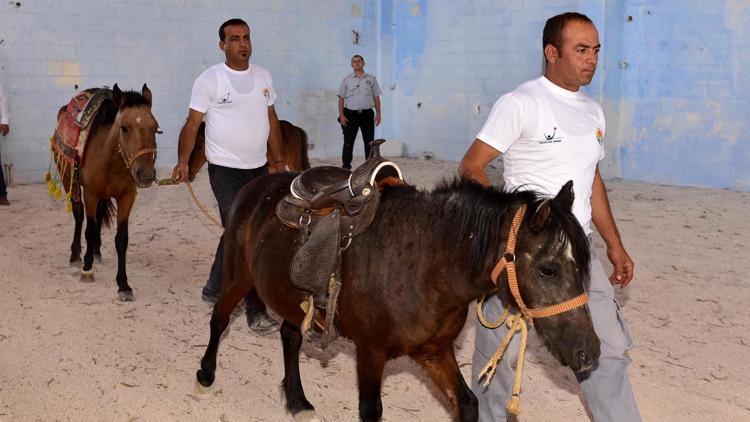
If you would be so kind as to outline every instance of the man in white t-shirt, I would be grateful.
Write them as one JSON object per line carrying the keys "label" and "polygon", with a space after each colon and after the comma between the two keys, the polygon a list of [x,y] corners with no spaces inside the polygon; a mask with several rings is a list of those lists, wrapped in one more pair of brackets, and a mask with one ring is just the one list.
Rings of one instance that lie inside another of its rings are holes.
{"label": "man in white t-shirt", "polygon": [[[173,178],[177,181],[186,181],[188,176],[188,163],[200,122],[205,119],[205,149],[210,183],[218,204],[222,224],[226,223],[230,207],[237,193],[244,185],[257,177],[268,174],[267,145],[275,159],[276,170],[284,171],[280,157],[280,129],[274,106],[276,96],[270,72],[266,69],[250,61],[252,50],[249,25],[240,19],[232,19],[223,23],[219,30],[219,48],[224,51],[226,60],[207,69],[198,77],[193,87],[187,120],[180,133],[178,152],[178,162],[173,171]],[[252,329],[262,335],[278,330],[278,324],[267,315],[264,306],[253,289],[246,297],[247,321]],[[219,242],[208,280],[202,292],[202,299],[214,304],[218,298],[223,275],[222,270],[224,236]]]}
{"label": "man in white t-shirt", "polygon": [[[614,297],[613,283],[625,288],[633,278],[633,263],[623,246],[611,212],[604,184],[598,169],[598,163],[604,156],[603,141],[605,122],[601,106],[578,89],[590,83],[596,70],[600,45],[597,30],[589,18],[579,13],[566,13],[550,18],[546,23],[543,35],[543,48],[546,64],[544,76],[524,83],[515,90],[502,96],[495,104],[484,126],[465,155],[459,167],[460,174],[486,185],[490,184],[485,167],[500,155],[503,159],[505,184],[510,188],[531,189],[553,196],[569,180],[573,180],[575,197],[572,211],[588,235],[592,232],[592,221],[606,243],[608,257],[615,269],[608,278],[592,249],[589,305],[596,333],[601,341],[601,356],[593,369],[586,373],[577,375],[584,397],[596,421],[641,421],[640,414],[634,398],[627,371],[629,361],[626,352],[633,345]],[[489,386],[485,389],[476,380],[480,370],[494,353],[505,333],[504,327],[492,330],[477,323],[472,383],[472,388],[479,401],[480,421],[506,420],[505,404],[512,395],[513,373],[511,362],[515,362],[518,351],[518,337],[514,339]],[[486,301],[485,316],[490,319],[501,316],[502,304],[496,296]]]}
{"label": "man in white t-shirt", "polygon": [[[7,97],[2,84],[0,84],[0,134],[4,137],[10,132],[9,122],[9,111]],[[3,170],[2,169],[2,163],[0,159],[0,206],[9,206],[10,204],[7,198],[7,193]]]}

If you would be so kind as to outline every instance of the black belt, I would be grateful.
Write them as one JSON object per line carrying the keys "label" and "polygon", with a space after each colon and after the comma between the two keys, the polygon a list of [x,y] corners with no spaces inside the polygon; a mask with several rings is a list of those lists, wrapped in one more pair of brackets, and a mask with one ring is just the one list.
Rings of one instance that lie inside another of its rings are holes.
{"label": "black belt", "polygon": [[366,111],[370,111],[371,110],[370,108],[366,109],[354,110],[346,108],[343,110],[359,114],[361,114]]}

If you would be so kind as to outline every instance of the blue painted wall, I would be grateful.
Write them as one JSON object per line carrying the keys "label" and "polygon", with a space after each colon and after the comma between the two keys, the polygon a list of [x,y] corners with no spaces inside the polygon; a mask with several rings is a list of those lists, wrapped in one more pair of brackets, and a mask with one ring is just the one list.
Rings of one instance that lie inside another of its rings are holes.
{"label": "blue painted wall", "polygon": [[[749,85],[740,79],[743,66],[750,64],[749,26],[750,8],[746,0],[726,0],[722,2],[630,0],[330,0],[316,2],[289,0],[180,1],[146,2],[134,0],[40,0],[0,5],[0,77],[11,96],[12,134],[2,142],[3,160],[13,162],[15,181],[40,181],[48,162],[47,144],[57,108],[79,87],[114,84],[136,89],[147,81],[155,96],[155,113],[166,132],[159,139],[159,166],[172,166],[176,156],[176,137],[186,114],[192,81],[204,68],[223,59],[216,34],[218,23],[239,15],[251,24],[254,44],[253,60],[271,69],[279,96],[276,108],[280,116],[305,127],[315,145],[312,156],[338,156],[342,137],[335,119],[337,85],[349,70],[350,55],[361,54],[366,58],[368,72],[377,75],[383,89],[383,122],[375,135],[401,140],[410,156],[429,154],[448,159],[459,160],[486,118],[497,97],[541,73],[541,33],[546,18],[562,11],[579,10],[592,18],[599,29],[603,46],[596,78],[586,91],[603,104],[607,118],[606,159],[600,164],[605,176],[653,182],[750,190],[750,160]],[[70,26],[82,29],[71,35]]]}
{"label": "blue painted wall", "polygon": [[404,0],[393,4],[396,36],[393,105],[396,110],[396,135],[407,145],[409,153],[418,156],[428,151],[445,158],[459,159],[483,124],[494,101],[521,82],[541,74],[541,33],[546,18],[562,11],[575,10],[589,15],[598,27],[603,46],[598,74],[586,91],[603,104],[607,118],[606,157],[600,166],[605,176],[670,184],[721,187],[750,191],[750,128],[750,85],[740,79],[741,70],[750,63],[749,29],[750,25],[750,6],[746,0],[728,0],[724,2],[607,0],[553,1],[430,1]]}

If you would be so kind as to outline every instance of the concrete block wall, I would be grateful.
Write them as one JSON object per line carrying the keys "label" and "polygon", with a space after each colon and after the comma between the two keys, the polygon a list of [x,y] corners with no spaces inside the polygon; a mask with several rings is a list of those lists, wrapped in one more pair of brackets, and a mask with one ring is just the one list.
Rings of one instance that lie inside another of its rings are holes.
{"label": "concrete block wall", "polygon": [[[750,190],[750,140],[744,135],[750,131],[748,86],[741,78],[750,58],[750,46],[747,42],[750,14],[746,0],[725,0],[720,2],[631,0],[533,0],[511,1],[483,0],[324,0],[315,2],[290,0],[165,1],[113,0],[21,0],[0,5],[0,78],[9,93],[12,111],[11,135],[0,141],[4,162],[13,162],[15,181],[40,181],[48,164],[48,144],[57,108],[79,88],[117,83],[124,88],[138,89],[146,81],[154,92],[154,111],[165,132],[159,138],[159,166],[173,166],[176,156],[176,138],[186,115],[192,81],[204,68],[224,59],[218,48],[217,26],[230,17],[240,17],[251,23],[254,48],[253,61],[271,69],[279,96],[276,107],[280,117],[304,127],[315,145],[311,156],[339,156],[342,136],[336,120],[336,93],[341,78],[350,71],[349,60],[354,53],[365,56],[368,72],[377,75],[383,89],[383,121],[375,135],[402,141],[408,155],[460,159],[499,96],[541,73],[541,32],[547,17],[574,9],[590,15],[599,29],[603,47],[597,76],[586,91],[603,104],[607,118],[606,157],[600,166],[605,176],[664,183]],[[354,153],[362,154],[358,141]]]}
{"label": "concrete block wall", "polygon": [[[222,21],[238,16],[250,24],[254,51],[252,61],[270,69],[279,95],[276,106],[279,116],[305,128],[315,148],[311,154],[336,155],[340,153],[341,133],[336,121],[336,94],[341,78],[350,70],[349,60],[353,53],[371,57],[367,64],[376,68],[378,2],[374,0],[301,2],[293,0],[216,1],[60,0],[20,1],[0,4],[0,78],[10,96],[11,134],[1,141],[3,163],[13,163],[13,180],[20,183],[41,181],[49,164],[49,138],[54,128],[57,109],[79,89],[117,83],[122,88],[139,90],[145,82],[154,94],[154,113],[164,132],[157,139],[159,149],[158,166],[171,167],[176,160],[177,136],[186,116],[193,81],[202,70],[224,58],[218,47],[218,28]],[[353,31],[359,34],[356,45]]]}

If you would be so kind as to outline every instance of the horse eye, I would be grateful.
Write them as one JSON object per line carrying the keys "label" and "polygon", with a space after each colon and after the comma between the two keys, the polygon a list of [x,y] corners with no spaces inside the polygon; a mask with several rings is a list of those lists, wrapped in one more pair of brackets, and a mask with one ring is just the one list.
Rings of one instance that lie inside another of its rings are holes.
{"label": "horse eye", "polygon": [[556,274],[554,270],[554,269],[548,267],[542,266],[540,266],[538,270],[540,278],[551,278],[555,276]]}

